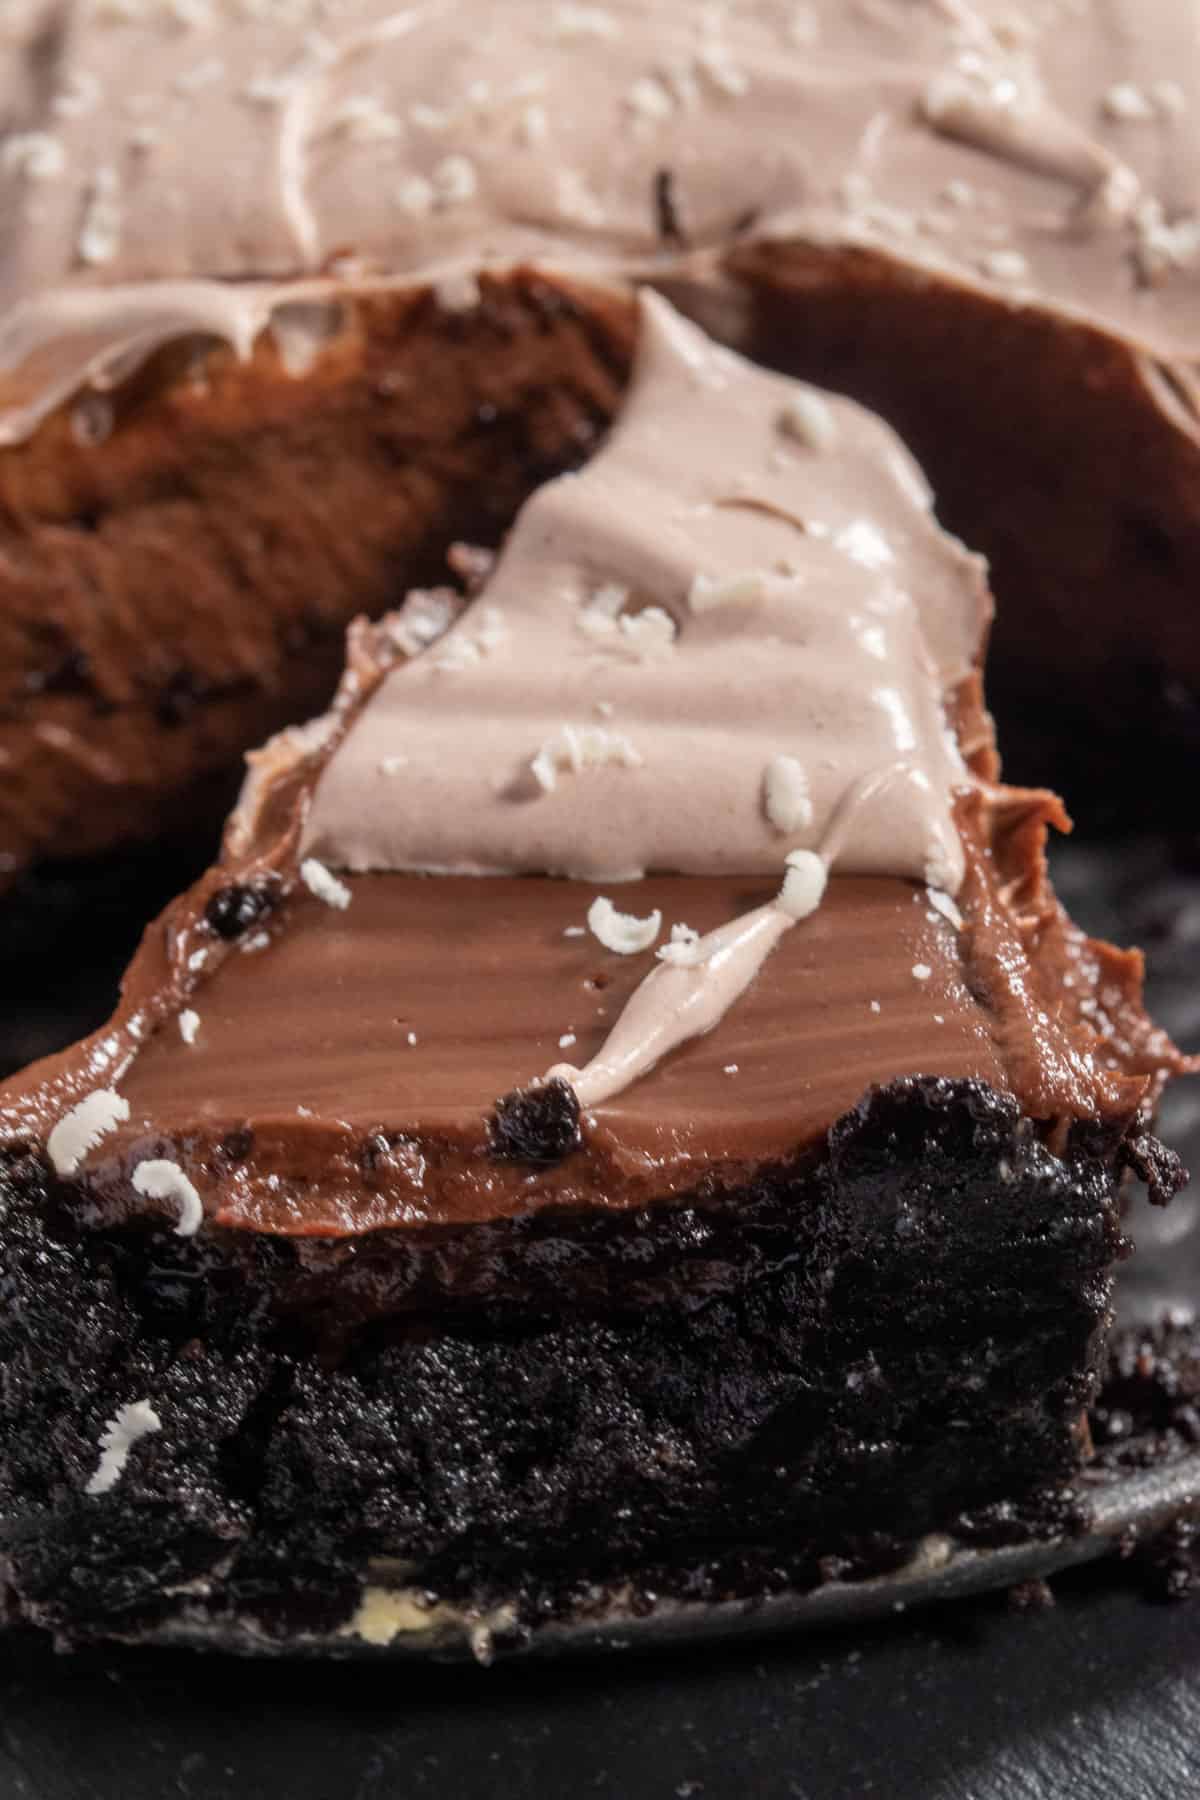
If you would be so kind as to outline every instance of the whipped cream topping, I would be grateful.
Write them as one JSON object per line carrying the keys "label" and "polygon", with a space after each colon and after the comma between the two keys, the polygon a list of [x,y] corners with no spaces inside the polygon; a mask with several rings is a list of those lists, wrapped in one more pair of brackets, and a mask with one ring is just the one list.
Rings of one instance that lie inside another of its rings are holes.
{"label": "whipped cream topping", "polygon": [[[964,768],[944,721],[943,703],[977,660],[989,611],[981,564],[935,525],[920,475],[890,431],[850,402],[825,400],[837,440],[822,450],[800,443],[786,423],[805,389],[715,345],[656,296],[646,295],[632,390],[606,445],[580,473],[545,484],[525,506],[480,596],[433,646],[386,675],[322,774],[306,828],[302,854],[340,870],[417,870],[464,874],[538,872],[609,881],[656,872],[780,874],[789,851],[830,845],[829,863],[849,872],[903,874],[956,890],[963,860],[949,805]],[[781,811],[777,791],[780,756],[804,773],[804,806]]]}
{"label": "whipped cream topping", "polygon": [[[1089,318],[1166,354],[1194,355],[1200,344],[1200,0],[817,0],[801,8],[775,0],[611,0],[592,6],[535,0],[170,0],[10,0],[0,23],[0,424],[13,440],[81,381],[113,382],[164,339],[192,332],[228,340],[241,354],[279,306],[309,308],[346,286],[531,258],[653,276],[755,236],[830,247],[857,243],[1024,304],[1045,303]],[[302,367],[335,313],[303,339]],[[296,330],[284,328],[282,356],[289,367]]]}
{"label": "whipped cream topping", "polygon": [[[612,1097],[682,1041],[715,1028],[785,933],[819,904],[828,870],[909,876],[956,892],[965,858],[951,814],[952,796],[968,779],[943,708],[979,658],[989,610],[980,562],[937,528],[920,475],[886,426],[856,407],[760,369],[713,343],[657,296],[645,292],[632,390],[606,445],[583,471],[544,485],[525,506],[477,599],[431,646],[384,677],[321,774],[305,826],[302,868],[429,871],[473,875],[534,872],[612,881],[656,872],[778,874],[780,897],[692,942],[673,942],[631,998],[599,1054],[582,1070],[560,1063],[548,1073],[571,1081],[585,1107]],[[588,914],[594,930],[621,951],[647,950],[662,921],[621,915],[603,895]]]}

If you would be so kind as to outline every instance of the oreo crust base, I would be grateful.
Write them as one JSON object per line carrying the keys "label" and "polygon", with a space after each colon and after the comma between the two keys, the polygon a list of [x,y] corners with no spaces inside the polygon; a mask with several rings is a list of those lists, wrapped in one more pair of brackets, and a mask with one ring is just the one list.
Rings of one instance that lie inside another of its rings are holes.
{"label": "oreo crust base", "polygon": [[[756,1595],[897,1564],[919,1538],[1005,1497],[990,1526],[1061,1516],[1061,1494],[1085,1456],[1084,1410],[1095,1391],[1116,1258],[1122,1144],[1080,1127],[1056,1156],[1013,1101],[977,1081],[909,1077],[876,1091],[836,1122],[820,1149],[719,1198],[695,1194],[610,1218],[544,1215],[455,1230],[376,1234],[356,1245],[212,1229],[187,1241],[147,1222],[90,1230],[39,1161],[15,1160],[0,1175],[0,1483],[0,1581],[6,1618],[47,1628],[61,1643],[251,1629],[264,1647],[286,1648],[312,1631],[380,1642],[445,1607],[522,1626],[571,1605],[591,1583],[625,1582],[647,1597]],[[89,1494],[106,1425],[136,1400],[150,1403],[161,1429],[135,1442],[109,1491]],[[392,1597],[374,1616],[367,1590]]]}

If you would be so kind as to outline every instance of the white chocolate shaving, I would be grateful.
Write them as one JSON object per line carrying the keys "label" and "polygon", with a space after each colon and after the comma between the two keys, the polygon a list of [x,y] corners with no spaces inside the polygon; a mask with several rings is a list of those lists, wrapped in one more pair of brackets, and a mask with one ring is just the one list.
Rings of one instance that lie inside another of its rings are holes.
{"label": "white chocolate shaving", "polygon": [[132,1184],[137,1192],[151,1199],[179,1201],[180,1216],[174,1234],[183,1237],[195,1235],[203,1222],[203,1207],[197,1190],[180,1166],[170,1159],[145,1159],[133,1171]]}
{"label": "white chocolate shaving", "polygon": [[648,948],[659,935],[662,921],[661,910],[655,909],[644,919],[633,914],[619,912],[608,897],[596,897],[589,908],[587,919],[588,927],[605,948],[622,955],[636,954]]}
{"label": "white chocolate shaving", "polygon": [[66,154],[60,140],[47,132],[34,131],[9,135],[0,147],[0,169],[18,174],[30,182],[51,180],[61,175],[66,167]]}
{"label": "white chocolate shaving", "polygon": [[87,1152],[93,1148],[120,1123],[128,1121],[130,1114],[129,1102],[111,1089],[98,1089],[89,1094],[59,1120],[49,1134],[46,1148],[51,1162],[58,1175],[66,1177],[75,1173]]}
{"label": "white chocolate shaving", "polygon": [[101,1433],[99,1444],[101,1454],[97,1468],[86,1484],[84,1492],[90,1496],[98,1496],[108,1492],[116,1485],[125,1469],[131,1449],[144,1437],[159,1433],[162,1429],[161,1420],[149,1402],[143,1399],[123,1405]]}
{"label": "white chocolate shaving", "polygon": [[343,910],[349,906],[352,897],[350,888],[330,872],[322,862],[310,856],[302,861],[299,872],[303,883],[316,898],[332,908]]}
{"label": "white chocolate shaving", "polygon": [[181,1011],[178,1016],[178,1026],[181,1037],[186,1045],[194,1045],[200,1026],[200,1015],[194,1009],[188,1008]]}
{"label": "white chocolate shaving", "polygon": [[757,604],[766,598],[768,590],[767,578],[762,572],[750,570],[726,576],[714,576],[701,572],[696,575],[689,590],[688,600],[691,611],[696,614],[703,614],[719,608]]}
{"label": "white chocolate shaving", "polygon": [[543,744],[530,763],[531,771],[541,790],[548,792],[556,790],[558,773],[561,769],[577,775],[587,768],[614,765],[629,768],[639,767],[644,759],[626,736],[603,727],[590,725],[575,726],[565,725]]}
{"label": "white chocolate shaving", "polygon": [[945,918],[959,931],[963,928],[964,921],[961,911],[952,897],[943,890],[935,887],[928,887],[927,898],[931,907]]}
{"label": "white chocolate shaving", "polygon": [[779,417],[779,429],[797,442],[814,451],[830,450],[837,442],[837,428],[833,413],[827,401],[812,390],[800,389],[781,410]]}
{"label": "white chocolate shaving", "polygon": [[596,590],[577,616],[577,628],[599,648],[642,660],[667,653],[674,647],[678,629],[672,615],[662,606],[650,605],[632,613],[622,610],[628,599],[628,589],[616,584],[609,584]]}
{"label": "white chocolate shaving", "polygon": [[827,883],[828,871],[822,858],[814,852],[806,850],[796,850],[787,855],[785,877],[778,899],[778,905],[794,920],[803,919],[816,910],[823,898]]}
{"label": "white chocolate shaving", "polygon": [[688,965],[701,960],[702,954],[700,934],[693,928],[681,922],[672,926],[669,942],[659,947],[656,952],[657,958],[665,962]]}
{"label": "white chocolate shaving", "polygon": [[768,764],[764,773],[763,802],[767,818],[778,831],[786,835],[809,828],[813,825],[814,813],[807,774],[803,765],[794,756],[778,755]]}

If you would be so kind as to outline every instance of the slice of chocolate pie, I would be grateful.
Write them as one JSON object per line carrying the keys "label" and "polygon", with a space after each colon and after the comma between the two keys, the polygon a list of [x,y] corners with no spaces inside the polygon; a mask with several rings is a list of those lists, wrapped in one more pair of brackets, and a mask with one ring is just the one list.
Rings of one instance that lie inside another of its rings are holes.
{"label": "slice of chocolate pie", "polygon": [[978,675],[989,611],[981,564],[934,524],[922,478],[889,430],[866,413],[720,351],[658,299],[645,299],[632,392],[606,445],[582,472],[545,484],[526,505],[494,567],[459,556],[474,591],[424,590],[380,626],[356,628],[336,709],[259,754],[217,867],[150,928],[109,1026],[3,1092],[1,1579],[9,1611],[71,1641],[152,1634],[257,1647],[315,1641],[380,1644],[479,1620],[520,1630],[585,1590],[751,1594],[888,1562],[973,1509],[1061,1491],[1087,1454],[1082,1422],[1105,1336],[1123,1170],[1133,1164],[1167,1193],[1179,1174],[1146,1131],[1158,1087],[1183,1061],[1140,1009],[1140,958],[1085,939],[1056,905],[1041,857],[1054,797],[1000,786]]}

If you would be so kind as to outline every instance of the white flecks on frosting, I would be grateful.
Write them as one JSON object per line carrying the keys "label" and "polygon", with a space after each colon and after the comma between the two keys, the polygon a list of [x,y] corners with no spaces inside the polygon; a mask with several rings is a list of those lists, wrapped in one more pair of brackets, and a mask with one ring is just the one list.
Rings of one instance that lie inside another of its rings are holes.
{"label": "white flecks on frosting", "polygon": [[998,249],[985,252],[979,259],[980,272],[997,282],[1021,283],[1029,281],[1030,267],[1025,255],[1010,249]]}
{"label": "white flecks on frosting", "polygon": [[594,39],[613,39],[620,35],[620,22],[609,9],[595,5],[562,3],[549,7],[549,30],[552,37],[559,40]]}
{"label": "white flecks on frosting", "polygon": [[352,141],[362,143],[387,141],[403,135],[404,125],[396,114],[385,108],[376,94],[357,94],[343,101],[331,119],[327,129],[333,134],[342,134]]}
{"label": "white flecks on frosting", "polygon": [[618,911],[608,897],[600,896],[595,899],[589,908],[587,919],[589,929],[604,947],[616,953],[626,955],[638,953],[650,947],[655,941],[661,929],[662,915],[658,908],[644,918]]}
{"label": "white flecks on frosting", "polygon": [[933,972],[931,966],[922,962],[918,962],[912,966],[911,972],[914,978],[922,983],[931,979]]}
{"label": "white flecks on frosting", "polygon": [[425,177],[415,173],[411,173],[399,178],[393,189],[393,197],[401,212],[414,219],[425,218],[433,211],[435,199],[433,184]]}
{"label": "white flecks on frosting", "polygon": [[588,768],[609,765],[631,768],[639,767],[644,760],[636,748],[624,734],[602,727],[590,725],[565,725],[544,742],[530,763],[530,769],[540,788],[546,792],[555,791],[559,770],[577,774]]}
{"label": "white flecks on frosting", "polygon": [[1133,83],[1125,81],[1113,84],[1105,93],[1102,99],[1102,109],[1108,118],[1122,122],[1138,122],[1154,120],[1157,110],[1148,94]]}
{"label": "white flecks on frosting", "polygon": [[[60,300],[87,300],[89,328],[79,334],[77,386],[110,351],[118,367],[204,325],[184,309],[160,308],[154,332],[134,330],[128,308],[154,284],[227,289],[220,302],[192,293],[202,313],[271,309],[260,289],[326,275],[342,245],[356,246],[355,270],[424,277],[459,263],[581,260],[624,271],[685,253],[648,200],[664,170],[687,182],[686,235],[705,245],[758,236],[787,236],[828,259],[864,239],[890,257],[952,282],[1013,281],[981,270],[979,256],[1002,247],[1029,263],[1019,287],[1167,353],[1195,354],[1195,286],[1174,262],[1148,284],[1131,249],[1133,200],[1156,201],[1170,225],[1195,207],[1196,25],[1191,0],[1037,0],[1024,35],[983,0],[912,0],[897,31],[899,0],[817,0],[792,12],[783,0],[746,0],[710,16],[686,0],[614,7],[492,0],[396,7],[395,0],[175,0],[174,7],[112,0],[10,0],[0,16],[9,64],[0,80],[13,137],[59,139],[64,166],[27,205],[36,161],[0,165],[0,368],[40,367],[75,356]],[[93,264],[74,248],[95,171],[119,170],[125,191],[115,251]],[[548,168],[540,149],[547,121],[562,123],[563,154]],[[24,395],[12,410],[28,431],[48,408]],[[159,145],[162,156],[130,155],[131,128]],[[946,199],[968,184],[979,207]]]}
{"label": "white flecks on frosting", "polygon": [[558,1047],[561,1049],[567,1049],[573,1047],[577,1041],[577,1035],[573,1032],[569,1031],[562,1034],[558,1040]]}
{"label": "white flecks on frosting", "polygon": [[761,570],[745,570],[722,576],[714,576],[702,571],[694,577],[688,593],[688,603],[692,613],[701,614],[723,607],[754,605],[764,601],[768,592],[768,576]]}
{"label": "white flecks on frosting", "polygon": [[517,124],[518,139],[526,148],[533,149],[543,144],[549,135],[550,124],[549,115],[545,106],[538,102],[530,102],[522,108]]}
{"label": "white flecks on frosting", "polygon": [[436,646],[429,660],[432,668],[440,672],[458,673],[472,669],[507,641],[508,633],[501,610],[496,606],[482,603],[471,610],[469,618],[445,635]]}
{"label": "white flecks on frosting", "polygon": [[195,1043],[200,1027],[200,1014],[192,1008],[185,1008],[178,1014],[178,1026],[181,1037],[185,1044],[190,1045]]}
{"label": "white flecks on frosting", "polygon": [[98,1089],[88,1094],[55,1124],[47,1139],[47,1153],[57,1174],[66,1177],[75,1173],[86,1154],[121,1123],[128,1121],[130,1114],[129,1102],[112,1089]]}
{"label": "white flecks on frosting", "polygon": [[[805,774],[812,819],[795,827],[801,847],[820,840],[856,784],[904,764],[887,795],[854,809],[832,852],[839,871],[921,876],[932,850],[945,857],[943,889],[957,891],[962,855],[951,817],[952,793],[968,779],[945,725],[945,704],[975,662],[988,609],[981,566],[935,526],[920,477],[891,433],[847,402],[829,397],[839,427],[836,455],[788,458],[782,471],[768,468],[780,410],[797,385],[719,349],[657,298],[647,296],[631,394],[603,448],[577,473],[542,485],[525,505],[480,594],[433,648],[385,675],[319,779],[301,850],[340,870],[396,869],[468,875],[541,871],[605,884],[647,872],[779,874],[781,829],[765,811],[764,771],[784,751]],[[380,805],[380,759],[407,754],[403,806]],[[653,658],[624,651],[639,631],[654,633],[662,649]],[[587,764],[587,806],[560,768]],[[585,738],[583,720],[599,716],[611,737]],[[731,490],[730,468],[758,472]]]}
{"label": "white flecks on frosting", "polygon": [[52,180],[61,175],[66,167],[66,156],[61,140],[44,130],[11,134],[0,143],[0,169],[20,175],[27,180],[36,182]]}
{"label": "white flecks on frosting", "polygon": [[780,832],[788,835],[811,828],[814,815],[807,772],[798,759],[782,753],[773,758],[766,767],[763,780],[763,805],[769,821]]}
{"label": "white flecks on frosting", "polygon": [[103,87],[97,76],[89,70],[77,67],[68,73],[63,86],[51,101],[51,109],[58,117],[71,119],[86,116],[99,108],[103,99]]}
{"label": "white flecks on frosting", "polygon": [[786,34],[787,38],[792,44],[805,49],[811,48],[817,44],[821,35],[821,21],[816,6],[811,4],[803,4],[792,7],[787,23]]}
{"label": "white flecks on frosting", "polygon": [[964,923],[962,913],[953,898],[947,892],[935,887],[928,887],[926,896],[930,906],[953,925],[956,930],[961,930]]}
{"label": "white flecks on frosting", "polygon": [[149,1400],[141,1399],[122,1406],[101,1433],[99,1441],[100,1458],[96,1469],[86,1484],[84,1492],[90,1496],[100,1496],[110,1491],[120,1481],[132,1449],[142,1438],[162,1432],[162,1422]]}
{"label": "white flecks on frosting", "polygon": [[1160,201],[1148,197],[1136,207],[1133,217],[1135,235],[1134,257],[1141,280],[1149,287],[1160,285],[1173,271],[1200,268],[1200,214],[1194,210],[1170,222]]}
{"label": "white flecks on frosting", "polygon": [[197,1189],[179,1165],[170,1159],[154,1158],[141,1161],[133,1171],[132,1184],[137,1192],[149,1198],[177,1202],[181,1211],[175,1228],[175,1234],[182,1237],[196,1235],[203,1222],[203,1206]]}
{"label": "white flecks on frosting", "polygon": [[352,896],[349,887],[341,881],[317,858],[309,857],[301,861],[300,876],[304,884],[315,897],[332,908],[343,910],[349,906]]}
{"label": "white flecks on frosting", "polygon": [[398,610],[388,615],[383,626],[391,643],[406,656],[415,657],[444,635],[463,608],[462,598],[455,590],[448,588],[412,589]]}
{"label": "white flecks on frosting", "polygon": [[83,264],[94,266],[113,262],[120,247],[123,218],[120,181],[116,167],[103,165],[95,171],[77,242],[77,255]]}
{"label": "white flecks on frosting", "polygon": [[477,171],[472,161],[464,155],[456,154],[446,157],[433,168],[431,176],[435,205],[452,206],[465,204],[476,196],[479,184]]}
{"label": "white flecks on frosting", "polygon": [[209,87],[223,83],[227,77],[226,65],[222,59],[214,56],[205,59],[180,72],[175,78],[173,85],[178,93],[186,95],[196,94]]}
{"label": "white flecks on frosting", "polygon": [[812,450],[821,451],[831,450],[837,439],[837,427],[833,412],[827,401],[813,390],[800,389],[781,410],[779,416],[779,429],[790,438]]}
{"label": "white flecks on frosting", "polygon": [[[599,648],[639,660],[653,658],[672,651],[677,635],[677,627],[673,615],[661,606],[651,604],[638,610],[625,611],[629,596],[629,590],[617,584],[608,584],[596,590],[579,610],[576,621],[578,630]],[[597,702],[598,709],[608,703]]]}
{"label": "white flecks on frosting", "polygon": [[650,74],[638,78],[632,83],[625,97],[625,103],[631,114],[642,121],[661,121],[670,117],[675,109],[675,98],[665,82],[656,75]]}

